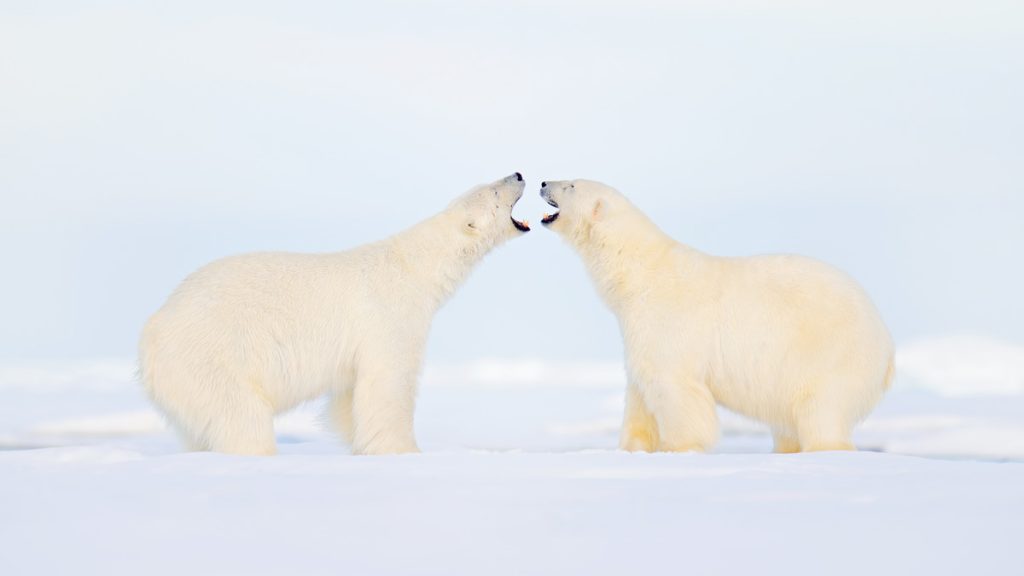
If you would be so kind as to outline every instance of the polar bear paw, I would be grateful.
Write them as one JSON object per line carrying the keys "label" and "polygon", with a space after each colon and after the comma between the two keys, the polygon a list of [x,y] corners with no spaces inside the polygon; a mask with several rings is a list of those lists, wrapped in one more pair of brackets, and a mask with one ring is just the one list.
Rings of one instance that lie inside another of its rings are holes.
{"label": "polar bear paw", "polygon": [[625,431],[620,441],[620,448],[625,451],[632,452],[654,452],[657,447],[657,441],[655,433],[651,430],[642,429],[630,429]]}

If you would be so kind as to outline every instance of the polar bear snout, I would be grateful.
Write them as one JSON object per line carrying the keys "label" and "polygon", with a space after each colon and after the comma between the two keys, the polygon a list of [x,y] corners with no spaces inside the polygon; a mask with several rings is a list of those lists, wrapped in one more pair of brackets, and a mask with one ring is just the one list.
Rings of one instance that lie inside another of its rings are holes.
{"label": "polar bear snout", "polygon": [[506,177],[500,181],[503,184],[515,184],[521,182],[523,182],[523,178],[520,172],[516,172]]}
{"label": "polar bear snout", "polygon": [[520,172],[516,172],[492,184],[494,193],[504,199],[508,198],[510,207],[514,205],[522,196],[526,185]]}
{"label": "polar bear snout", "polygon": [[[560,194],[564,186],[559,182],[550,182],[544,181],[541,186],[540,196],[544,200],[551,206],[557,209],[559,208],[559,203],[555,196],[556,194]],[[553,214],[544,214],[541,221],[546,226],[555,222],[559,218],[560,211],[556,210]]]}
{"label": "polar bear snout", "polygon": [[519,220],[511,216],[511,212],[523,195],[525,187],[525,183],[521,172],[516,172],[500,181],[498,186],[494,189],[496,195],[500,196],[504,201],[508,201],[508,204],[511,222],[516,230],[523,233],[531,231],[528,221],[524,220]]}

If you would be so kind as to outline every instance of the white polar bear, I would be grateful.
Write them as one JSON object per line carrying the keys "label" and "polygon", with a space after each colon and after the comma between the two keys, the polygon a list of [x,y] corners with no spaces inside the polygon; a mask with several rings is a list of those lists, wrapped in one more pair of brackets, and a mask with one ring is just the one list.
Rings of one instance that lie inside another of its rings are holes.
{"label": "white polar bear", "polygon": [[325,254],[258,253],[226,258],[207,265],[187,278],[145,325],[140,342],[140,376],[146,390],[193,450],[265,455],[275,453],[273,415],[326,393],[330,395],[329,413],[356,454],[416,453],[413,418],[418,375],[432,317],[483,256],[496,246],[529,230],[528,224],[511,217],[512,208],[523,194],[524,182],[518,173],[498,181],[477,187],[454,201],[446,210],[393,237],[347,251]]}
{"label": "white polar bear", "polygon": [[893,344],[885,325],[864,291],[848,275],[807,257],[781,255],[730,259],[706,255],[672,240],[616,190],[594,181],[543,182],[540,196],[560,211],[543,219],[543,224],[563,237],[580,254],[601,296],[617,317],[624,340],[628,380],[621,448],[632,451],[707,451],[719,436],[715,403],[770,425],[777,452],[854,449],[850,439],[852,427],[867,415],[889,387],[893,374]]}

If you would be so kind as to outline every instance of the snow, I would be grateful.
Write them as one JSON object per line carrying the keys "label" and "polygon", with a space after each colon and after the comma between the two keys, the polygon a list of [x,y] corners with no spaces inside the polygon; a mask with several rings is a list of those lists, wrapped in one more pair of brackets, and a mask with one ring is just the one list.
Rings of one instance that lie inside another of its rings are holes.
{"label": "snow", "polygon": [[977,394],[1024,394],[1024,346],[1000,342],[996,340],[978,336],[958,335],[922,340],[902,348],[898,357],[898,367],[909,386],[921,386],[948,395],[962,396]]}
{"label": "snow", "polygon": [[1020,574],[1018,543],[1024,508],[1024,389],[1015,386],[1020,349],[976,339],[959,349],[941,338],[900,349],[896,387],[855,436],[863,452],[773,455],[763,426],[723,412],[723,439],[715,455],[629,454],[616,451],[623,376],[621,364],[486,360],[459,366],[431,366],[425,371],[416,428],[424,454],[394,457],[353,457],[321,426],[319,404],[307,405],[278,419],[279,456],[262,459],[183,451],[132,381],[134,366],[126,361],[6,365],[0,369],[0,574],[559,574],[687,573],[698,574]]}
{"label": "snow", "polygon": [[4,574],[51,574],[78,573],[117,574],[622,574],[644,569],[656,573],[919,574],[1010,573],[1017,557],[1024,465],[948,462],[870,453],[801,456],[743,455],[631,455],[606,451],[559,454],[442,452],[419,456],[351,458],[325,447],[307,446],[277,458],[257,459],[201,454],[151,455],[112,447],[62,448],[5,455],[4,521],[0,533],[6,552],[0,566]]}

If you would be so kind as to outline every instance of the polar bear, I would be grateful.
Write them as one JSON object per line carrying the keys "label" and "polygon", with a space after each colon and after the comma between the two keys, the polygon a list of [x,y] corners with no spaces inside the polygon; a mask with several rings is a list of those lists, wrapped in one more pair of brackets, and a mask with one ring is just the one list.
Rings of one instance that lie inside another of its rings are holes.
{"label": "polar bear", "polygon": [[418,374],[432,317],[473,268],[494,247],[529,230],[529,223],[517,221],[510,213],[525,189],[521,174],[516,174],[471,190],[440,213],[390,238],[342,252],[322,254],[256,253],[226,258],[209,264],[188,277],[144,326],[139,349],[140,378],[147,392],[192,449],[251,455],[275,454],[273,415],[328,393],[330,416],[356,455],[418,452],[412,425]]}
{"label": "polar bear", "polygon": [[707,451],[719,436],[715,403],[768,424],[773,433],[775,452],[852,450],[851,429],[870,412],[888,388],[893,376],[893,343],[885,325],[865,292],[848,276],[827,265],[805,257],[786,255],[727,258],[710,256],[672,240],[616,190],[595,181],[577,180],[542,183],[540,196],[559,211],[543,217],[542,224],[557,233],[578,252],[605,303],[617,317],[624,341],[628,382],[620,447],[630,451]]}

